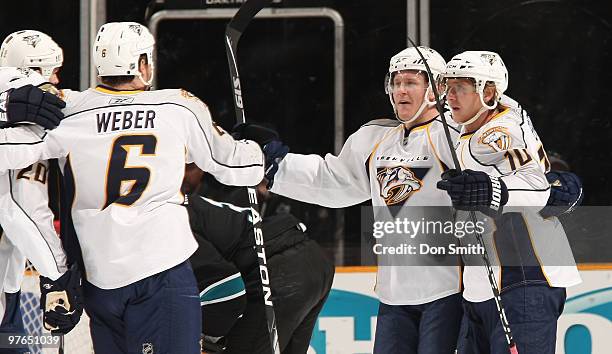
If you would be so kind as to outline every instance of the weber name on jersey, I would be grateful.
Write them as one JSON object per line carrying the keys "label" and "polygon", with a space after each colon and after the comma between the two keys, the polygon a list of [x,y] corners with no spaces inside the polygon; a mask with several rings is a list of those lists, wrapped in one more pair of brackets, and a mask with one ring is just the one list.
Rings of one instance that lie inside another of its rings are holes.
{"label": "weber name on jersey", "polygon": [[[381,119],[369,122],[349,137],[338,156],[328,154],[323,158],[317,155],[288,154],[281,162],[271,191],[291,198],[328,207],[337,208],[358,204],[371,198],[376,220],[388,220],[395,217],[402,217],[402,213],[391,215],[391,209],[412,206],[405,213],[414,213],[418,206],[450,206],[450,201],[446,194],[435,188],[442,172],[452,166],[449,147],[444,133],[440,116],[408,129],[398,120]],[[379,266],[375,291],[382,302],[391,305],[410,305],[426,303],[461,291],[461,268],[457,257],[455,266]],[[446,121],[451,125],[451,140],[456,140],[458,133],[452,120],[447,116]],[[421,235],[421,240],[426,239],[428,235]]]}
{"label": "weber name on jersey", "polygon": [[[501,111],[476,131],[468,132],[463,129],[456,150],[462,168],[482,171],[503,180],[508,190],[508,201],[504,209],[504,214],[488,227],[487,249],[499,287],[503,291],[513,287],[540,283],[555,287],[567,287],[580,283],[581,280],[574,262],[563,228],[556,218],[544,220],[538,212],[547,202],[551,190],[545,176],[550,167],[543,145],[538,136],[528,115],[513,100],[507,99],[503,102],[512,107],[500,106]],[[464,277],[464,296],[468,301],[479,302],[491,299],[493,295],[487,276],[486,269],[482,266],[466,266]],[[522,264],[504,264],[500,267],[500,259],[510,259],[508,252],[520,252]],[[468,212],[459,212],[458,218],[469,219]]]}

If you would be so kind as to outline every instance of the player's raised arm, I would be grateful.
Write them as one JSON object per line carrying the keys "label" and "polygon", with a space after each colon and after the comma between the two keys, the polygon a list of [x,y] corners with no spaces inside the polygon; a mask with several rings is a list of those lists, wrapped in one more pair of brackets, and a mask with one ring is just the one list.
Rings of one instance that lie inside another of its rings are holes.
{"label": "player's raised arm", "polygon": [[357,204],[370,199],[370,182],[368,172],[368,154],[363,148],[364,139],[373,129],[369,127],[365,127],[349,137],[338,156],[328,153],[323,157],[316,155],[289,154],[281,161],[271,191],[291,198],[328,207],[344,207]]}
{"label": "player's raised arm", "polygon": [[226,185],[249,186],[258,184],[264,178],[264,156],[259,146],[254,141],[236,140],[213,121],[207,106],[196,97],[185,91],[181,91],[185,98],[182,101],[191,112],[186,118],[185,129],[187,136],[187,155],[188,162],[195,162],[198,167],[214,176],[218,180]]}
{"label": "player's raised arm", "polygon": [[[266,178],[274,183],[267,184],[272,192],[294,199],[333,208],[344,207],[360,203],[370,198],[370,191],[367,161],[369,154],[368,146],[372,145],[367,139],[380,134],[375,125],[364,127],[349,137],[342,150],[338,156],[327,154],[323,157],[313,154],[307,155],[291,153],[287,153],[281,149],[286,146],[281,143],[276,132],[264,127],[252,124],[248,124],[243,127],[238,126],[233,133],[240,138],[256,140],[262,146],[266,157]],[[275,137],[264,137],[272,132]]]}

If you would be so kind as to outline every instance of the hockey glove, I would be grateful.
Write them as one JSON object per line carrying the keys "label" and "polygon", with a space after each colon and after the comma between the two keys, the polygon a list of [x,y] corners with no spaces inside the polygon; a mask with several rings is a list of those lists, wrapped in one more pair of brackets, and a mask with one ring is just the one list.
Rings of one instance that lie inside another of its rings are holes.
{"label": "hockey glove", "polygon": [[284,158],[289,151],[289,147],[281,141],[277,132],[271,129],[255,124],[243,123],[235,126],[232,131],[232,136],[236,139],[246,139],[255,141],[262,147],[265,157],[265,176],[268,181],[267,185],[268,189],[272,187],[275,175],[278,170],[280,161]]}
{"label": "hockey glove", "polygon": [[201,339],[202,346],[202,352],[208,354],[220,354],[224,352],[226,348],[226,340],[223,336],[219,338],[202,335],[202,341]]}
{"label": "hockey glove", "polygon": [[274,140],[264,146],[263,150],[265,157],[265,178],[268,180],[267,187],[269,190],[272,186],[274,181],[274,177],[277,172],[279,168],[279,164],[289,151],[289,147],[281,142],[280,140]]}
{"label": "hockey glove", "polygon": [[262,147],[274,140],[280,140],[279,134],[275,130],[257,124],[247,123],[241,123],[234,126],[231,134],[236,140],[240,140],[245,139],[254,141]]}
{"label": "hockey glove", "polygon": [[5,107],[0,107],[0,111],[4,110],[6,114],[7,123],[33,122],[47,129],[53,129],[59,125],[64,116],[61,109],[65,107],[65,102],[50,92],[46,92],[37,87],[30,85],[25,86],[10,90],[4,93],[0,97],[0,101],[6,100]]}
{"label": "hockey glove", "polygon": [[65,273],[61,277],[54,281],[40,275],[41,307],[44,312],[43,319],[44,327],[49,330],[54,334],[67,334],[75,327],[79,320],[83,310],[81,282],[81,275],[76,264]]}
{"label": "hockey glove", "polygon": [[540,213],[544,217],[558,216],[565,213],[569,213],[582,203],[583,197],[583,193],[582,184],[578,176],[571,172],[557,171],[552,171],[546,174],[546,177],[551,186],[550,195],[546,207],[542,209]]}
{"label": "hockey glove", "polygon": [[457,210],[480,211],[490,215],[493,214],[501,213],[502,207],[508,202],[508,193],[504,182],[497,177],[490,176],[482,171],[465,170],[460,172],[454,169],[450,169],[443,173],[441,177],[442,180],[437,183],[437,188],[446,191],[450,197],[453,205]]}

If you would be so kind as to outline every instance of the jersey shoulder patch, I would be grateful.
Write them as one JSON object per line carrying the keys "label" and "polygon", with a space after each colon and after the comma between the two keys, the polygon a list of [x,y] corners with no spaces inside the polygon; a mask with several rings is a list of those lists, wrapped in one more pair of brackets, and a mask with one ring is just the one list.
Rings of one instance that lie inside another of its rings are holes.
{"label": "jersey shoulder patch", "polygon": [[362,125],[362,127],[371,126],[393,127],[398,127],[401,123],[399,120],[382,118],[383,119],[378,119],[372,120]]}
{"label": "jersey shoulder patch", "polygon": [[479,129],[474,138],[478,146],[485,147],[492,150],[492,152],[497,152],[504,151],[519,147],[524,148],[522,136],[522,131],[520,126],[522,118],[516,110],[508,108],[499,114],[494,118]]}
{"label": "jersey shoulder patch", "polygon": [[511,145],[511,135],[506,127],[498,126],[494,126],[484,131],[478,138],[478,143],[493,148],[494,151],[504,151],[509,149]]}

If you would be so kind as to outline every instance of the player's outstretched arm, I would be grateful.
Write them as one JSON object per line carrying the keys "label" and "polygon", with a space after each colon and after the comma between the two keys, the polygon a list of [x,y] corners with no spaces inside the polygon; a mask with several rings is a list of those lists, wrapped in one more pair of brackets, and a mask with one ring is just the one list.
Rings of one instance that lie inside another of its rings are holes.
{"label": "player's outstretched arm", "polygon": [[65,103],[52,93],[44,91],[37,87],[32,85],[26,85],[21,87],[8,90],[0,95],[0,102],[4,102],[0,110],[3,114],[2,120],[8,123],[13,123],[29,122],[37,124],[46,129],[53,129],[59,125],[64,116],[61,110],[65,107]]}
{"label": "player's outstretched arm", "polygon": [[195,162],[200,169],[213,175],[217,180],[226,185],[245,186],[255,186],[264,178],[264,156],[259,146],[254,141],[238,141],[214,122],[206,105],[195,96],[188,98],[181,101],[189,108],[192,114],[186,115],[185,132],[187,136],[187,155],[188,162]]}
{"label": "player's outstretched arm", "polygon": [[368,174],[368,165],[367,161],[369,156],[371,143],[368,138],[367,127],[361,129],[348,138],[338,156],[327,154],[323,157],[313,154],[307,155],[290,153],[280,162],[271,191],[290,198],[331,208],[340,208],[358,204],[371,198],[370,185],[370,178],[377,178]]}
{"label": "player's outstretched arm", "polygon": [[289,151],[289,147],[282,142],[278,133],[274,130],[260,125],[249,123],[242,123],[235,126],[232,131],[232,135],[235,139],[240,140],[245,139],[255,141],[262,148],[265,158],[265,162],[264,166],[265,170],[265,177],[267,180],[267,188],[270,189],[273,185],[275,176],[279,168],[279,164]]}
{"label": "player's outstretched arm", "polygon": [[[342,158],[331,155],[327,155],[324,159],[317,155],[288,154],[289,148],[281,141],[278,133],[272,129],[251,123],[243,123],[234,127],[232,134],[237,139],[253,140],[261,146],[265,156],[265,176],[268,181],[268,188],[274,192],[294,199],[331,207],[342,207],[359,203],[369,198],[368,180],[364,162],[355,157],[355,153],[348,148],[343,150]],[[274,181],[282,165],[283,172],[280,181],[283,187],[275,188]],[[351,161],[357,161],[358,168],[351,171]],[[356,179],[361,177],[361,183],[350,183],[349,179]],[[316,183],[322,188],[313,193]],[[287,155],[289,163],[283,162]],[[322,180],[315,180],[314,175]],[[294,168],[288,166],[295,164]],[[296,165],[294,161],[300,161]]]}
{"label": "player's outstretched arm", "polygon": [[[0,94],[0,122],[4,127],[0,132],[0,171],[10,169],[17,169],[24,168],[37,161],[60,156],[59,153],[52,152],[49,144],[45,144],[44,139],[46,135],[45,131],[33,125],[24,125],[20,123],[34,123],[44,128],[52,129],[56,127],[64,116],[61,110],[66,104],[51,93],[43,91],[37,87],[30,85],[9,90]],[[20,126],[10,127],[17,124]]]}
{"label": "player's outstretched arm", "polygon": [[81,284],[81,274],[76,264],[75,264],[59,278],[56,280],[52,280],[43,276],[40,277],[41,302],[41,307],[44,311],[43,320],[45,328],[56,334],[58,333],[65,334],[69,332],[75,327],[79,320],[83,310],[83,304]]}

